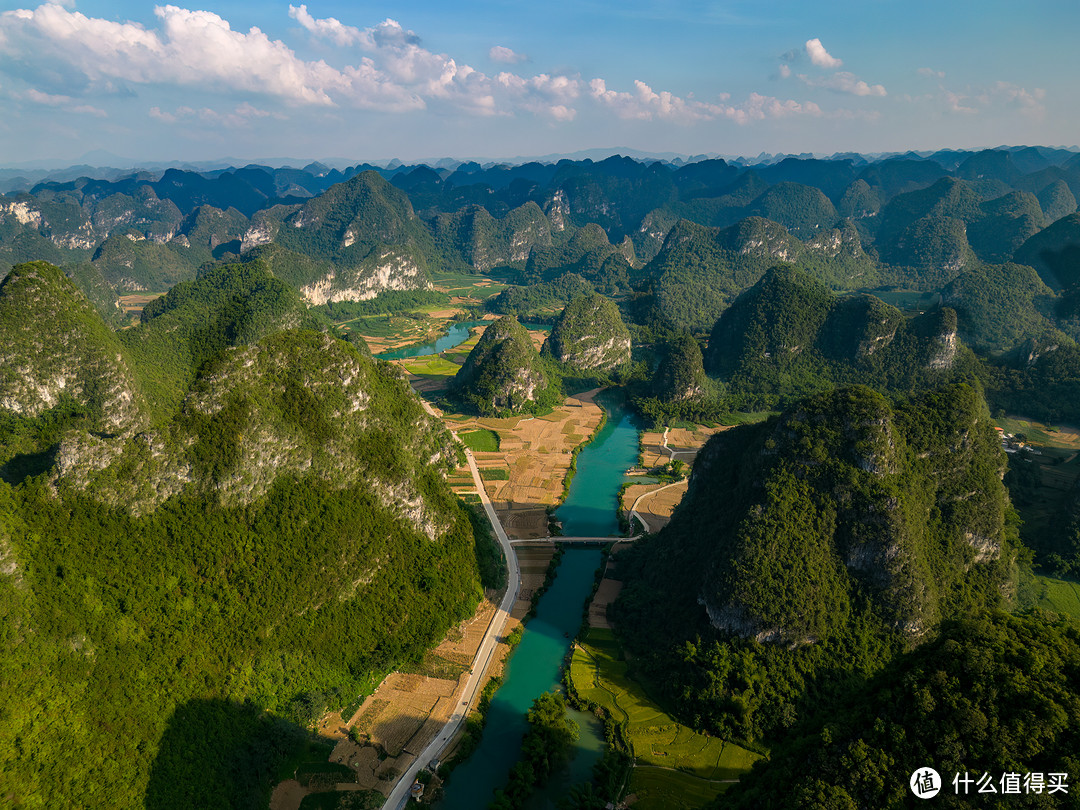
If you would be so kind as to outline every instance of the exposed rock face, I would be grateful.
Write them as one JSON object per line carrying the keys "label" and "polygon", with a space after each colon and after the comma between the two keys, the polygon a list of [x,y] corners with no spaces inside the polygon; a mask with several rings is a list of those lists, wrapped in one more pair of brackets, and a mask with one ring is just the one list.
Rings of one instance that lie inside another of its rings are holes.
{"label": "exposed rock face", "polygon": [[61,444],[56,473],[56,486],[88,491],[101,500],[140,513],[151,511],[171,496],[191,487],[214,494],[223,505],[249,504],[265,495],[279,478],[290,475],[311,475],[339,488],[367,482],[385,504],[433,539],[445,529],[441,516],[431,513],[413,482],[419,469],[431,465],[443,467],[455,458],[451,441],[439,424],[425,415],[401,382],[344,342],[323,334],[301,331],[276,333],[254,345],[236,347],[201,374],[185,400],[178,416],[162,427],[130,436],[105,439],[74,431]]}
{"label": "exposed rock face", "polygon": [[610,371],[630,361],[631,353],[631,338],[615,303],[600,294],[573,299],[563,310],[544,346],[544,350],[549,353],[557,360],[578,369],[586,371],[595,370]]}
{"label": "exposed rock face", "polygon": [[391,249],[384,249],[378,257],[357,267],[333,268],[323,277],[299,288],[302,297],[312,305],[321,305],[330,302],[368,300],[387,290],[431,289],[432,285],[426,274],[409,255],[398,253]]}
{"label": "exposed rock face", "polygon": [[17,266],[0,285],[0,410],[35,418],[67,399],[89,410],[98,431],[111,434],[129,434],[142,424],[137,391],[120,344],[89,303],[59,269],[40,261]]}
{"label": "exposed rock face", "polygon": [[931,339],[926,360],[926,368],[933,370],[946,370],[952,367],[956,360],[958,349],[958,341],[957,332],[958,322],[956,311],[946,307],[924,316],[918,330]]}
{"label": "exposed rock face", "polygon": [[489,414],[506,413],[519,413],[531,407],[548,387],[549,381],[540,366],[538,354],[525,328],[512,316],[506,316],[489,325],[453,380],[452,387],[464,401],[481,413]]}
{"label": "exposed rock face", "polygon": [[853,614],[872,609],[896,634],[914,644],[946,616],[955,594],[977,581],[995,593],[1004,592],[1010,565],[1005,534],[1004,458],[980,396],[964,385],[933,392],[901,408],[866,389],[839,390],[804,401],[769,423],[730,431],[713,438],[698,457],[687,494],[669,529],[668,551],[703,575],[686,573],[686,582],[700,582],[698,598],[715,628],[763,642],[792,646],[811,644],[845,630]]}

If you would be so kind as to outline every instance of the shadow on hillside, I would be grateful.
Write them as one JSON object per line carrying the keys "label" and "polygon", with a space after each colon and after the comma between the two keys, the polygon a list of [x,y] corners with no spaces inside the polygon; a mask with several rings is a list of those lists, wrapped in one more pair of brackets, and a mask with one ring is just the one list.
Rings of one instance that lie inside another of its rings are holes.
{"label": "shadow on hillside", "polygon": [[216,699],[191,700],[176,709],[163,734],[151,772],[144,805],[147,810],[191,810],[195,808],[247,808],[263,810],[268,806],[270,792],[283,764],[303,752],[311,739],[309,733],[295,724],[267,714],[252,704]]}

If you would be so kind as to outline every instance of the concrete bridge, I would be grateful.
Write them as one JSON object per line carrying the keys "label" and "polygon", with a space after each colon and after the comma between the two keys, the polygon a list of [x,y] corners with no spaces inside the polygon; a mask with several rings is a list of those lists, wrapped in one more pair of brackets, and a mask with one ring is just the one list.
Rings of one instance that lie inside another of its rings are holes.
{"label": "concrete bridge", "polygon": [[632,537],[616,537],[612,536],[602,537],[584,537],[550,536],[539,538],[530,538],[512,539],[508,542],[513,546],[536,545],[559,544],[563,543],[572,544],[606,544],[638,540],[640,534]]}

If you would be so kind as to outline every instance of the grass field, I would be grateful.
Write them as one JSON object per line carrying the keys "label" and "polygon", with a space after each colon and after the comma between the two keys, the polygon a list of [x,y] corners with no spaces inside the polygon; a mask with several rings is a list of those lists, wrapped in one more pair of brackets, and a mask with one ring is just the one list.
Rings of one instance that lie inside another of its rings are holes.
{"label": "grass field", "polygon": [[414,358],[407,358],[396,361],[411,373],[419,376],[438,377],[451,377],[456,374],[460,366],[445,359],[438,354]]}
{"label": "grass field", "polygon": [[484,429],[483,429],[460,434],[459,437],[468,448],[476,452],[498,452],[500,444],[498,434],[493,431]]}
{"label": "grass field", "polygon": [[639,808],[697,808],[727,787],[720,780],[736,780],[751,767],[760,755],[718,738],[706,736],[680,724],[651,700],[640,683],[630,676],[618,642],[610,629],[590,628],[580,645],[575,648],[571,663],[571,678],[580,696],[605,708],[618,723],[623,724],[637,764],[630,789],[639,795]]}
{"label": "grass field", "polygon": [[489,468],[487,469],[482,469],[479,471],[482,480],[487,481],[508,481],[510,478],[509,470],[502,468]]}
{"label": "grass field", "polygon": [[1071,616],[1080,620],[1080,583],[1071,580],[1054,578],[1036,575],[1031,584],[1034,590],[1034,600],[1038,607],[1050,611]]}

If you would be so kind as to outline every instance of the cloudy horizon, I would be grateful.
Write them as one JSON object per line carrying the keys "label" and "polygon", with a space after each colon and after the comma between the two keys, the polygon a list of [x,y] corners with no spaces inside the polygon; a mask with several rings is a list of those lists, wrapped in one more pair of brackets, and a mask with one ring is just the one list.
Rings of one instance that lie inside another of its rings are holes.
{"label": "cloudy horizon", "polygon": [[[830,4],[836,13],[826,16],[785,1],[767,4],[709,3],[552,4],[547,16],[494,2],[467,2],[448,10],[407,2],[378,9],[335,2],[256,6],[243,0],[186,7],[129,2],[70,2],[14,7],[0,13],[0,138],[7,165],[47,159],[72,160],[99,149],[140,161],[288,157],[416,160],[435,156],[500,158],[573,152],[602,147],[682,154],[886,152],[1015,144],[1075,143],[1077,91],[1055,41],[1065,42],[1069,25],[1040,26],[1038,9],[1018,20],[994,11],[1002,2],[987,3],[977,17],[923,3]],[[1075,8],[1050,0],[1034,6],[1076,19]]]}

